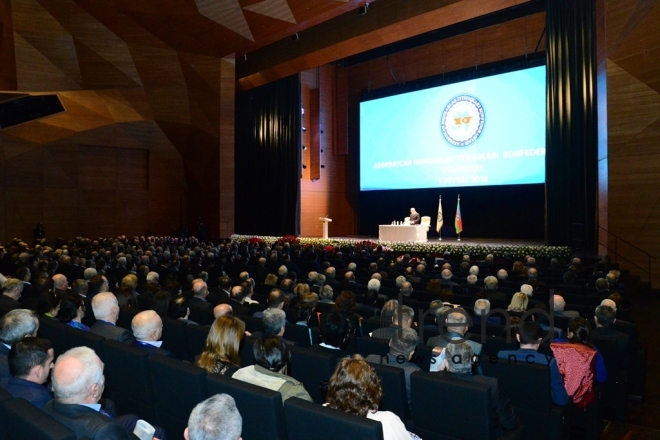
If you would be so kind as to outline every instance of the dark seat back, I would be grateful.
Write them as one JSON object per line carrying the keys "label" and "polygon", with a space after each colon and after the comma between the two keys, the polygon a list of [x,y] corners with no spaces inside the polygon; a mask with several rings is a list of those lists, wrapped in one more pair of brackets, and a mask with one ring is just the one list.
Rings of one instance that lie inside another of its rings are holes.
{"label": "dark seat back", "polygon": [[377,374],[381,381],[381,385],[383,394],[380,405],[380,410],[393,412],[404,422],[411,418],[411,414],[408,402],[404,369],[393,366],[373,363],[372,365],[375,369]]}
{"label": "dark seat back", "polygon": [[104,337],[90,332],[66,326],[64,334],[64,344],[67,350],[80,346],[85,346],[90,348],[95,351],[98,356],[103,360],[106,360],[103,351],[103,343],[106,339]]}
{"label": "dark seat back", "polygon": [[307,326],[292,324],[287,324],[285,328],[285,338],[296,342],[297,346],[302,347],[311,347],[311,329]]}
{"label": "dark seat back", "polygon": [[206,371],[183,361],[159,355],[152,355],[148,358],[150,369],[152,387],[154,391],[155,407],[161,424],[170,438],[179,438],[187,426],[188,419],[193,408],[207,398],[206,381]]}
{"label": "dark seat back", "polygon": [[287,438],[287,431],[281,394],[275,391],[217,374],[209,374],[206,378],[209,397],[219,393],[225,393],[230,395],[235,399],[236,405],[243,419],[243,428],[241,437],[245,440],[258,440],[264,438],[276,440],[283,440]]}
{"label": "dark seat back", "polygon": [[291,367],[288,374],[303,383],[305,388],[315,402],[320,403],[324,403],[324,397],[321,390],[321,385],[329,380],[335,368],[335,357],[329,354],[297,347],[289,347],[291,354]]}
{"label": "dark seat back", "polygon": [[7,433],[4,413],[1,409],[3,403],[13,398],[11,394],[4,389],[0,387],[0,438],[6,438]]}
{"label": "dark seat back", "polygon": [[53,346],[56,356],[65,352],[67,348],[65,333],[67,326],[52,318],[41,316],[39,316],[39,326],[38,335],[43,338],[50,340],[53,344]]}
{"label": "dark seat back", "polygon": [[76,440],[76,435],[72,430],[23,399],[12,399],[5,402],[2,406],[2,412],[6,423],[7,435],[2,437],[8,440],[23,440],[27,439],[54,440]]}
{"label": "dark seat back", "polygon": [[288,440],[298,440],[312,437],[316,440],[344,440],[349,439],[372,440],[383,440],[383,429],[381,423],[367,418],[332,409],[296,398],[289,398],[284,404],[284,410],[287,423]]}
{"label": "dark seat back", "polygon": [[187,323],[180,321],[166,318],[162,320],[163,324],[162,338],[160,339],[163,341],[162,348],[171,352],[177,358],[183,360],[188,359],[188,353],[186,339],[186,331]]}
{"label": "dark seat back", "polygon": [[188,351],[188,358],[191,362],[203,352],[210,329],[208,326],[195,325],[191,325],[186,328],[186,343]]}
{"label": "dark seat back", "polygon": [[119,327],[131,330],[132,328],[131,323],[134,316],[140,312],[140,310],[121,310],[119,314],[118,320],[116,324]]}
{"label": "dark seat back", "polygon": [[358,353],[365,357],[369,355],[374,354],[381,356],[389,353],[389,341],[381,339],[368,336],[363,336],[358,338]]}
{"label": "dark seat back", "polygon": [[158,424],[154,407],[154,398],[147,353],[141,349],[113,340],[105,340],[103,349],[105,357],[106,396],[114,401],[120,414],[134,413],[139,415],[153,424]]}
{"label": "dark seat back", "polygon": [[[491,438],[491,426],[489,388],[486,384],[469,382],[454,378],[447,373],[432,373],[416,372],[411,375],[411,389],[412,393],[414,426],[413,431],[423,438],[430,437],[446,436],[454,438],[475,439],[486,439]],[[465,416],[466,408],[469,408],[470,417]],[[442,407],[442,411],[437,410]]]}

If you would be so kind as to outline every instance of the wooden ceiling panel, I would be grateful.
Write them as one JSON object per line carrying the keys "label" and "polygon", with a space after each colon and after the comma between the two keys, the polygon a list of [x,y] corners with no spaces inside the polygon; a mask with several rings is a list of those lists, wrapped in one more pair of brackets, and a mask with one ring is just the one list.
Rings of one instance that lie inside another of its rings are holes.
{"label": "wooden ceiling panel", "polygon": [[81,88],[80,84],[70,77],[44,55],[40,50],[33,46],[24,38],[19,34],[14,32],[14,41],[16,53],[16,66],[17,88],[22,91],[66,90],[77,90]]}
{"label": "wooden ceiling panel", "polygon": [[70,34],[74,36],[78,43],[85,46],[134,81],[139,84],[140,80],[125,42],[117,35],[71,0],[61,0],[57,2],[46,0],[40,0],[42,5]]}

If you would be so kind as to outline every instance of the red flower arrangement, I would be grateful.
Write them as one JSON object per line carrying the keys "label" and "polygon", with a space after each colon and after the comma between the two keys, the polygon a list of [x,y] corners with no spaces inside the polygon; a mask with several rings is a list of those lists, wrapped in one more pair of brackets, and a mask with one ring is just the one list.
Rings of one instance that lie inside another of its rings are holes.
{"label": "red flower arrangement", "polygon": [[290,245],[299,244],[300,242],[299,238],[297,236],[293,235],[285,235],[278,239],[278,243],[279,245],[283,245],[285,243],[289,243]]}

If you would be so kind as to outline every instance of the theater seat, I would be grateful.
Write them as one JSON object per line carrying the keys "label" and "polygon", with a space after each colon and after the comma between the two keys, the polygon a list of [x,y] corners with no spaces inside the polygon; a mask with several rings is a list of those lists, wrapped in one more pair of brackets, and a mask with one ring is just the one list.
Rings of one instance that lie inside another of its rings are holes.
{"label": "theater seat", "polygon": [[209,397],[221,393],[230,394],[234,399],[237,407],[243,419],[243,428],[241,436],[243,440],[259,440],[265,438],[272,440],[287,440],[287,431],[281,394],[279,392],[217,374],[209,374],[206,378]]}
{"label": "theater seat", "polygon": [[24,440],[28,439],[51,440],[76,440],[76,434],[66,426],[40,410],[30,403],[23,399],[18,398],[6,401],[2,406],[3,415],[6,422],[7,432],[2,438],[9,440]]}
{"label": "theater seat", "polygon": [[148,359],[150,368],[150,373],[155,402],[155,407],[160,423],[165,430],[169,438],[180,438],[187,425],[187,422],[191,412],[196,405],[207,398],[206,379],[206,371],[189,363],[161,355],[150,355]]}
{"label": "theater seat", "polygon": [[372,440],[383,440],[383,431],[381,423],[367,418],[324,407],[320,405],[293,397],[287,400],[284,405],[289,440],[297,440],[311,438],[315,440],[344,440],[349,439]]}

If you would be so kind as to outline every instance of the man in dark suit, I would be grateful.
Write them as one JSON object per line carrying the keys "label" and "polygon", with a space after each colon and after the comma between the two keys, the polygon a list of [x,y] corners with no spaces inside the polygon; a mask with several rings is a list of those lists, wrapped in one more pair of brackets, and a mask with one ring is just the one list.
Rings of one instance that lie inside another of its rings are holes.
{"label": "man in dark suit", "polygon": [[414,310],[408,306],[404,305],[395,309],[393,314],[391,323],[389,327],[379,328],[373,331],[370,336],[375,338],[384,339],[389,341],[394,333],[395,333],[400,329],[410,328],[412,324],[414,316]]}
{"label": "man in dark suit", "polygon": [[21,308],[21,305],[18,300],[20,299],[23,289],[23,284],[21,280],[14,278],[5,281],[3,285],[3,292],[0,296],[0,316],[4,315],[12,310]]}
{"label": "man in dark suit", "polygon": [[233,310],[234,316],[238,315],[247,316],[252,314],[250,310],[244,303],[245,299],[247,295],[246,289],[241,285],[237,285],[232,287],[231,291],[230,304]]}
{"label": "man in dark suit", "polygon": [[421,223],[421,217],[419,213],[417,212],[416,212],[415,208],[410,208],[410,224],[413,225],[417,225]]}
{"label": "man in dark suit", "polygon": [[3,387],[15,398],[22,398],[41,409],[48,402],[53,399],[53,394],[44,384],[47,380],[53,366],[54,352],[51,341],[42,338],[30,337],[18,342],[13,345],[8,356],[9,369],[11,376]]}
{"label": "man in dark suit", "polygon": [[10,377],[8,362],[8,355],[12,345],[26,337],[36,337],[39,327],[39,322],[34,312],[26,309],[16,309],[10,311],[0,319],[0,380]]}
{"label": "man in dark suit", "polygon": [[131,342],[133,346],[138,347],[152,354],[157,354],[174,357],[172,353],[161,348],[162,343],[161,339],[163,326],[160,316],[153,310],[149,310],[138,313],[134,316],[131,323],[133,334],[135,341]]}
{"label": "man in dark suit", "polygon": [[29,267],[23,266],[17,270],[16,274],[18,279],[22,281],[23,285],[23,289],[21,293],[20,302],[22,307],[34,310],[36,310],[37,306],[39,302],[38,293],[34,287],[30,282],[31,278],[31,273]]}
{"label": "man in dark suit", "polygon": [[[134,439],[132,433],[137,422],[137,417],[128,415],[114,419],[102,411],[99,401],[104,390],[105,380],[103,373],[103,364],[94,351],[87,347],[76,347],[61,355],[55,364],[52,374],[52,380],[55,399],[50,401],[43,407],[43,411],[74,431],[78,438],[84,437],[93,440],[118,439]],[[162,439],[164,435],[161,428],[157,430],[153,437]]]}
{"label": "man in dark suit", "polygon": [[627,367],[629,358],[629,336],[622,332],[613,329],[612,326],[616,321],[616,311],[611,307],[607,305],[599,305],[595,311],[595,328],[592,334],[593,343],[598,347],[598,338],[614,339],[616,341],[618,358],[617,363],[619,367]]}
{"label": "man in dark suit", "polygon": [[207,285],[202,279],[197,279],[193,282],[192,289],[194,296],[190,300],[189,305],[191,309],[209,309],[214,306],[206,299],[209,295],[209,291]]}
{"label": "man in dark suit", "polygon": [[129,330],[115,326],[119,316],[118,300],[112,292],[101,292],[92,299],[91,305],[96,321],[92,326],[90,331],[103,337],[125,343],[132,343],[135,339]]}

